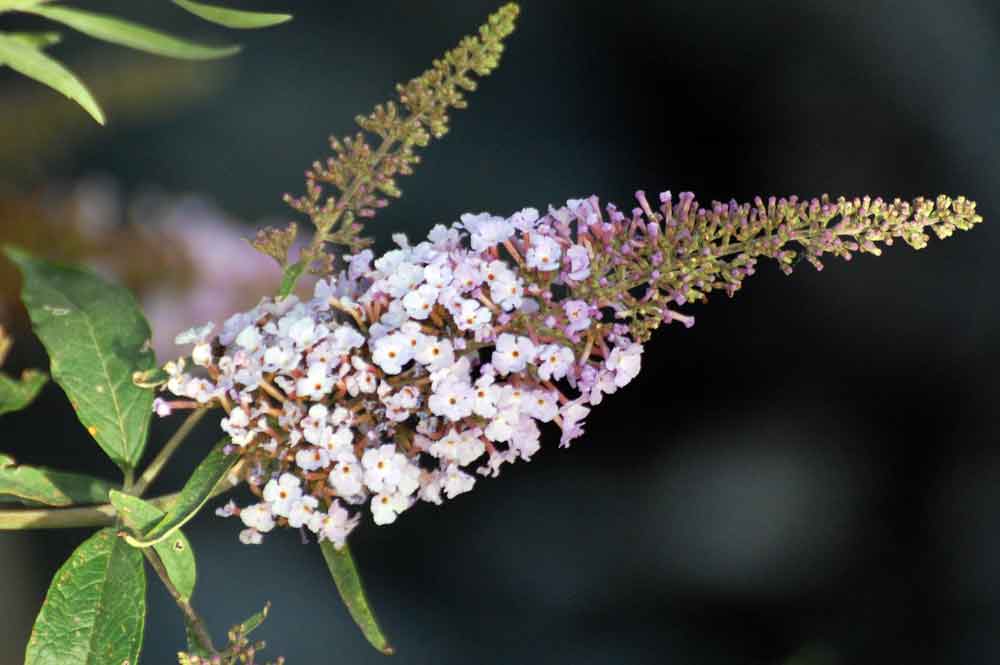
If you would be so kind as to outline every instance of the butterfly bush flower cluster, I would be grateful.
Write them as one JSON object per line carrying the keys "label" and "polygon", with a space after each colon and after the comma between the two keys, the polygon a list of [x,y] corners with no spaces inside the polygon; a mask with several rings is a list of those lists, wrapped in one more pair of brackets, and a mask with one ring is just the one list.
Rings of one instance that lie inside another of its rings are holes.
{"label": "butterfly bush flower cluster", "polygon": [[644,343],[658,325],[675,321],[691,327],[693,318],[675,308],[704,298],[715,289],[733,295],[761,257],[773,258],[788,272],[801,256],[820,268],[824,253],[849,259],[855,251],[879,253],[878,245],[899,238],[920,249],[930,228],[941,238],[980,221],[973,204],[961,198],[887,203],[879,199],[775,199],[699,207],[691,194],[661,193],[656,211],[640,191],[635,208],[627,213],[610,204],[602,209],[596,197],[574,200],[543,215],[530,207],[507,217],[468,213],[452,226],[435,225],[425,240],[412,246],[404,235],[393,236],[397,247],[377,258],[368,249],[344,257],[344,270],[317,283],[311,298],[264,299],[254,309],[231,316],[218,330],[212,323],[179,335],[178,344],[193,345],[189,357],[167,364],[169,397],[157,399],[154,407],[162,416],[178,408],[224,407],[221,427],[247,464],[246,479],[259,502],[238,508],[232,501],[217,512],[243,521],[242,542],[257,543],[277,526],[301,527],[340,547],[366,512],[377,525],[389,524],[418,501],[440,504],[472,489],[479,476],[496,477],[505,464],[533,459],[545,427],[559,431],[562,447],[581,436],[590,409],[639,375]]}

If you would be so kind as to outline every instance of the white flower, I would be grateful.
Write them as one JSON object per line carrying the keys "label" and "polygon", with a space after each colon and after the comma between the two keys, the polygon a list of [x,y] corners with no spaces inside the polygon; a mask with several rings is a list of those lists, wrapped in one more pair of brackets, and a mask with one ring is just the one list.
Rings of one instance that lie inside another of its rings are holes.
{"label": "white flower", "polygon": [[262,336],[260,330],[253,324],[247,326],[240,332],[235,341],[237,345],[248,351],[253,351],[259,348],[262,340]]}
{"label": "white flower", "polygon": [[568,300],[562,305],[568,319],[568,324],[565,330],[569,333],[578,332],[587,329],[591,323],[589,306],[586,302],[579,300]]}
{"label": "white flower", "polygon": [[492,376],[482,376],[476,382],[474,392],[474,400],[473,410],[475,414],[488,418],[492,418],[497,412],[496,404],[500,397],[501,389],[499,385],[494,384]]}
{"label": "white flower", "polygon": [[192,351],[191,357],[194,364],[199,366],[206,367],[211,365],[213,357],[210,343],[202,342],[195,345]]}
{"label": "white flower", "polygon": [[248,528],[241,531],[238,536],[241,543],[248,545],[258,545],[262,543],[263,537],[260,532],[253,528]]}
{"label": "white flower", "polygon": [[260,532],[268,532],[274,528],[275,524],[270,506],[265,503],[258,503],[242,508],[240,512],[240,518],[245,525]]}
{"label": "white flower", "polygon": [[485,445],[479,437],[482,431],[477,428],[460,432],[453,430],[431,445],[429,452],[435,457],[457,463],[462,466],[470,464],[482,455],[485,451]]}
{"label": "white flower", "polygon": [[288,515],[288,523],[291,528],[299,528],[306,525],[310,522],[315,510],[318,506],[318,501],[315,496],[306,495],[293,502]]}
{"label": "white flower", "polygon": [[528,337],[516,336],[509,333],[502,333],[497,340],[495,349],[492,355],[492,365],[500,374],[505,375],[511,372],[519,372],[523,370],[528,362],[532,361],[536,353],[535,346]]}
{"label": "white flower", "polygon": [[291,325],[288,331],[288,336],[297,347],[301,349],[314,345],[329,334],[328,329],[322,325],[317,326],[314,320],[308,317],[303,317]]}
{"label": "white flower", "polygon": [[625,348],[617,347],[613,349],[606,362],[606,367],[614,372],[614,385],[622,388],[639,374],[641,367],[641,356],[643,352],[642,344],[634,343]]}
{"label": "white flower", "polygon": [[424,472],[418,497],[421,500],[439,505],[443,503],[441,496],[442,486],[441,487],[442,475],[438,469],[430,472]]}
{"label": "white flower", "polygon": [[527,416],[521,416],[518,422],[510,441],[510,450],[516,451],[521,458],[526,461],[530,461],[531,457],[540,449],[540,432],[534,420]]}
{"label": "white flower", "polygon": [[279,344],[268,347],[265,351],[263,357],[264,371],[271,372],[290,372],[298,367],[301,358],[301,354],[295,351],[290,344],[279,342]]}
{"label": "white flower", "polygon": [[433,309],[437,299],[439,289],[427,284],[423,284],[415,290],[411,290],[404,296],[402,301],[404,307],[411,318],[419,320],[423,320],[427,318]]}
{"label": "white flower", "polygon": [[560,409],[562,435],[560,443],[560,447],[566,447],[573,439],[577,438],[583,434],[582,422],[590,412],[589,408],[575,401],[563,405]]}
{"label": "white flower", "polygon": [[317,447],[315,448],[299,450],[296,454],[295,459],[297,466],[305,471],[314,471],[318,469],[327,467],[330,462],[330,456],[328,451],[324,448]]}
{"label": "white flower", "polygon": [[442,484],[445,495],[450,499],[452,499],[461,494],[470,491],[473,487],[475,483],[475,478],[459,469],[456,464],[450,464],[445,471]]}
{"label": "white flower", "polygon": [[549,271],[558,269],[559,265],[559,259],[561,255],[561,248],[558,242],[551,237],[540,235],[534,235],[531,239],[531,245],[526,254],[526,263],[527,267],[543,271]]}
{"label": "white flower", "polygon": [[530,416],[542,422],[550,422],[558,415],[559,407],[557,395],[555,391],[551,391],[535,390],[523,400],[523,411]]}
{"label": "white flower", "polygon": [[578,281],[586,279],[590,274],[590,252],[583,246],[574,243],[566,252],[566,257],[570,263],[568,277],[571,279]]}
{"label": "white flower", "polygon": [[397,333],[393,333],[375,340],[372,356],[373,362],[377,365],[387,374],[393,375],[401,372],[403,366],[412,359],[412,347],[403,336]]}
{"label": "white flower", "polygon": [[499,305],[506,311],[510,311],[519,308],[523,301],[523,287],[520,279],[516,277],[513,273],[507,275],[499,278],[491,285],[490,294],[491,299]]}
{"label": "white flower", "polygon": [[174,343],[178,345],[185,345],[205,342],[208,338],[215,326],[213,322],[209,322],[200,327],[193,327],[185,331],[178,334],[175,338]]}
{"label": "white flower", "polygon": [[403,495],[396,493],[391,494],[383,493],[379,493],[371,498],[371,509],[373,520],[377,525],[382,525],[389,524],[395,521],[398,515],[409,507],[409,500]]}
{"label": "white flower", "polygon": [[432,413],[445,417],[451,420],[456,421],[471,415],[474,402],[474,393],[471,387],[467,383],[451,380],[442,383],[435,388],[428,401],[428,405]]}
{"label": "white flower", "polygon": [[423,277],[427,285],[440,291],[451,284],[453,277],[451,268],[447,263],[441,262],[431,264],[424,267]]}
{"label": "white flower", "polygon": [[488,213],[482,213],[475,215],[466,213],[461,216],[462,226],[470,232],[470,243],[473,250],[480,252],[503,242],[510,238],[514,232],[513,224],[501,217],[492,216]]}
{"label": "white flower", "polygon": [[365,337],[352,327],[348,325],[342,325],[333,331],[331,341],[331,349],[333,353],[340,355],[346,354],[352,349],[361,347],[365,342]]}
{"label": "white flower", "polygon": [[345,383],[349,393],[354,397],[361,393],[370,393],[375,392],[377,385],[377,378],[374,371],[374,367],[365,363],[359,356],[353,356],[351,366],[358,370],[345,378]]}
{"label": "white flower", "polygon": [[317,524],[320,540],[326,539],[333,543],[337,550],[343,547],[350,532],[354,529],[358,522],[358,517],[350,518],[346,509],[337,502],[332,502],[328,511]]}
{"label": "white flower", "polygon": [[272,478],[265,486],[262,494],[265,501],[269,503],[274,514],[287,517],[293,503],[302,496],[301,481],[296,475],[285,472],[276,480]]}
{"label": "white flower", "polygon": [[483,282],[484,278],[481,263],[478,259],[474,259],[470,257],[466,257],[453,269],[453,283],[460,291],[465,292],[470,291]]}
{"label": "white flower", "polygon": [[539,214],[537,209],[529,207],[513,214],[509,219],[512,225],[518,230],[525,232],[529,232],[534,229],[539,218]]}
{"label": "white flower", "polygon": [[453,346],[449,339],[438,339],[429,337],[425,337],[424,343],[418,350],[416,354],[416,360],[426,366],[433,371],[447,367],[453,364],[455,360]]}
{"label": "white flower", "polygon": [[514,433],[514,427],[520,417],[518,411],[509,408],[508,410],[500,411],[497,414],[485,428],[484,433],[490,440],[498,442],[508,441]]}
{"label": "white flower", "polygon": [[490,322],[492,315],[489,309],[482,306],[478,301],[467,299],[461,300],[458,312],[453,315],[460,330],[474,330]]}
{"label": "white flower", "polygon": [[307,398],[318,401],[331,392],[333,387],[334,381],[332,377],[328,376],[328,366],[324,363],[316,363],[308,367],[307,376],[299,379],[296,385],[296,392],[300,398]]}
{"label": "white flower", "polygon": [[337,456],[337,462],[329,474],[327,480],[341,498],[349,498],[362,494],[363,488],[363,477],[362,468],[353,454],[348,452],[344,452]]}
{"label": "white flower", "polygon": [[419,489],[420,483],[421,470],[418,465],[407,460],[400,467],[401,474],[400,479],[397,485],[397,491],[400,495],[408,497]]}
{"label": "white flower", "polygon": [[575,358],[571,349],[555,344],[549,344],[539,348],[536,360],[538,367],[538,374],[540,378],[547,381],[551,379],[561,379],[565,377]]}
{"label": "white flower", "polygon": [[364,481],[366,486],[374,492],[394,491],[402,475],[402,467],[406,462],[406,457],[397,451],[395,444],[384,444],[375,449],[367,449],[362,457],[362,464],[364,468]]}

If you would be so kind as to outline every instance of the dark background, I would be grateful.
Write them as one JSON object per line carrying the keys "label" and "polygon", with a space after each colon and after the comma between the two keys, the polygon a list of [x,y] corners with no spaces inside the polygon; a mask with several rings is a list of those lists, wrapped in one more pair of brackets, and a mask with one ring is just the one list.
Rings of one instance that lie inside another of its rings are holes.
{"label": "dark background", "polygon": [[[963,193],[978,202],[985,224],[918,253],[902,245],[817,272],[804,265],[790,279],[766,264],[737,297],[688,308],[699,320],[692,330],[670,325],[648,344],[641,378],[594,410],[586,436],[565,452],[550,439],[531,465],[518,464],[441,509],[422,504],[388,528],[361,528],[352,541],[374,604],[402,663],[697,663],[709,664],[990,663],[1000,662],[1000,458],[996,419],[999,319],[992,289],[1000,230],[1000,4],[990,0],[835,2],[700,0],[696,2],[527,2],[501,67],[454,117],[451,135],[424,152],[425,163],[402,183],[406,194],[371,226],[385,242],[390,231],[419,234],[466,211],[508,212],[592,193],[629,207],[633,190],[694,190],[702,201],[772,194],[913,196]],[[126,192],[146,186],[211,195],[222,208],[249,220],[291,218],[279,194],[301,191],[301,170],[325,152],[325,135],[351,131],[352,116],[391,96],[393,83],[417,74],[494,9],[493,2],[247,3],[246,7],[292,10],[296,21],[269,31],[220,35],[160,3],[141,9],[128,3],[94,3],[166,28],[245,44],[224,90],[204,101],[151,119],[112,123],[46,169],[51,178],[110,173]],[[291,664],[384,662],[364,641],[340,604],[318,552],[289,530],[254,548],[237,543],[238,526],[204,512],[188,529],[201,564],[197,603],[218,635],[270,599],[274,613],[259,633]],[[0,594],[0,663],[17,662],[52,572],[87,532],[0,534],[6,591]],[[53,386],[32,410],[3,419],[0,444],[23,462],[78,467],[113,476]],[[180,616],[157,584],[151,584],[145,662],[168,663],[183,641]],[[176,488],[216,434],[209,424],[157,487]],[[60,53],[143,59],[139,54],[73,37]],[[172,424],[158,423],[150,450],[164,442]],[[0,86],[31,86],[5,70]],[[18,366],[40,361],[22,353]]]}

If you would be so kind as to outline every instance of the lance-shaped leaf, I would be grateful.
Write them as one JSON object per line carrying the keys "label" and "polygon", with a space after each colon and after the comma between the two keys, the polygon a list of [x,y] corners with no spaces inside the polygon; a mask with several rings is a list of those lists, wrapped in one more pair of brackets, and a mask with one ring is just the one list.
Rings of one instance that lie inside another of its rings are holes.
{"label": "lance-shaped leaf", "polygon": [[203,45],[180,38],[128,21],[111,16],[68,7],[45,4],[29,7],[25,11],[59,22],[82,33],[94,38],[130,48],[162,56],[190,60],[206,60],[230,56],[239,52],[240,46],[215,47]]}
{"label": "lance-shaped leaf", "polygon": [[14,32],[6,33],[9,37],[33,48],[44,48],[58,43],[62,40],[60,33],[48,31],[49,32]]}
{"label": "lance-shaped leaf", "polygon": [[323,541],[320,545],[322,553],[339,592],[349,612],[369,642],[378,650],[387,655],[392,655],[394,651],[380,628],[366,596],[359,573],[346,542],[338,551],[330,541]]}
{"label": "lance-shaped leaf", "polygon": [[229,440],[226,438],[219,442],[198,466],[180,492],[175,502],[171,505],[162,519],[142,535],[129,535],[124,537],[134,547],[149,547],[166,540],[197,514],[197,513],[212,496],[217,484],[224,479],[239,458],[238,454],[225,454],[224,449]]}
{"label": "lance-shaped leaf", "polygon": [[174,3],[192,14],[212,23],[234,29],[253,29],[271,27],[288,21],[294,18],[290,14],[258,12],[232,9],[186,0],[174,0]]}
{"label": "lance-shaped leaf", "polygon": [[[190,600],[194,590],[197,577],[195,556],[189,541],[181,531],[177,530],[168,538],[153,546],[160,558],[171,582],[184,600]],[[162,520],[165,513],[154,505],[138,497],[115,490],[110,490],[109,498],[126,527],[138,534],[143,534]]]}
{"label": "lance-shaped leaf", "polygon": [[70,71],[56,60],[44,53],[36,47],[26,43],[24,39],[0,33],[0,63],[59,92],[80,105],[102,126],[105,122],[105,115],[87,87]]}
{"label": "lance-shaped leaf", "polygon": [[26,408],[37,396],[49,378],[43,373],[27,369],[22,375],[20,380],[16,380],[0,372],[0,415]]}
{"label": "lance-shaped leaf", "polygon": [[142,455],[150,422],[153,393],[132,384],[133,373],[154,368],[156,358],[149,347],[150,329],[132,294],[126,289],[109,283],[90,271],[58,265],[33,258],[22,252],[7,248],[7,255],[20,267],[24,280],[22,298],[31,318],[34,330],[48,351],[53,379],[64,389],[81,422],[113,461],[126,472],[134,468]]}
{"label": "lance-shaped leaf", "polygon": [[63,507],[79,504],[91,504],[104,503],[113,485],[104,480],[83,474],[61,471],[40,467],[17,465],[13,457],[0,453],[0,500],[12,497],[29,504],[41,504],[50,506]]}
{"label": "lance-shaped leaf", "polygon": [[146,608],[146,581],[142,554],[116,536],[113,529],[107,528],[95,534],[77,548],[55,575],[34,626],[25,655],[25,665],[108,665],[135,664],[142,646]]}

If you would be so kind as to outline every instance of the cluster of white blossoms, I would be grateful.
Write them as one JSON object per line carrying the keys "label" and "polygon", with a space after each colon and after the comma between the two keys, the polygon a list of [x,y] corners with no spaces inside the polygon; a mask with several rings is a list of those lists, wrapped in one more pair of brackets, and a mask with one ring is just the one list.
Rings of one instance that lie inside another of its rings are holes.
{"label": "cluster of white blossoms", "polygon": [[194,345],[188,357],[165,366],[170,377],[165,388],[176,397],[156,400],[154,408],[163,415],[175,409],[220,405],[227,413],[220,426],[249,463],[248,484],[261,501],[241,508],[230,502],[218,514],[239,516],[246,527],[239,539],[254,544],[277,525],[304,528],[340,547],[368,505],[374,523],[389,524],[418,500],[439,504],[472,489],[478,476],[496,476],[504,464],[531,458],[540,448],[540,424],[553,423],[561,429],[561,446],[580,436],[590,407],[637,376],[643,347],[629,337],[626,325],[609,321],[616,310],[591,267],[603,244],[588,229],[604,226],[595,198],[574,201],[541,217],[533,208],[505,217],[466,214],[452,227],[435,226],[425,241],[411,247],[404,235],[393,236],[398,247],[375,259],[370,249],[345,258],[346,270],[316,284],[312,299],[265,299],[252,309],[232,316],[217,330],[213,323],[178,335],[177,344]]}

